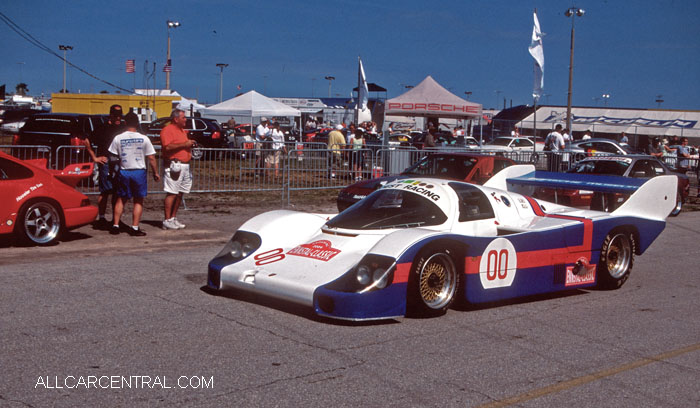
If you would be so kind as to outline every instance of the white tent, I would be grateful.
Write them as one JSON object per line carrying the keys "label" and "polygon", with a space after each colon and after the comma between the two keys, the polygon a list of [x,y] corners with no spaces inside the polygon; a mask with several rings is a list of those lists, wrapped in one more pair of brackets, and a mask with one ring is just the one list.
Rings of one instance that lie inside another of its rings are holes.
{"label": "white tent", "polygon": [[202,116],[219,120],[220,122],[224,122],[233,117],[243,117],[247,118],[262,117],[296,117],[301,115],[300,111],[296,109],[267,97],[253,90],[246,93],[207,108],[200,109]]}
{"label": "white tent", "polygon": [[[572,107],[572,131],[581,132],[588,130],[594,133],[616,133],[625,132],[630,135],[669,136],[683,136],[695,138],[700,137],[700,111],[689,111],[649,109],[610,108],[606,107]],[[566,124],[566,106],[538,106],[537,117],[537,129],[552,129],[557,124]],[[534,124],[534,115],[530,114],[517,124],[522,129],[532,129]]]}
{"label": "white tent", "polygon": [[403,94],[388,100],[386,103],[385,115],[433,117],[447,118],[466,119],[480,117],[483,105],[467,101],[451,93],[434,80],[431,76],[427,76],[421,83]]}

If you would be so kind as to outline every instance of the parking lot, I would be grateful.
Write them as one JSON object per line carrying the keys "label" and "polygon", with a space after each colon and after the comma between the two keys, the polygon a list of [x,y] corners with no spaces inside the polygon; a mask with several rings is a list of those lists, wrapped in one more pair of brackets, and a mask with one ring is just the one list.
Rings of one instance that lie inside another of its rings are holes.
{"label": "parking lot", "polygon": [[[181,218],[189,227],[178,232],[159,230],[161,197],[154,196],[143,218],[148,237],[111,236],[88,226],[76,230],[57,246],[42,248],[16,247],[4,242],[0,247],[0,367],[0,406],[343,406],[504,406],[687,407],[700,405],[700,282],[697,277],[697,243],[700,236],[700,212],[687,212],[667,220],[667,228],[644,255],[636,258],[631,278],[619,291],[583,290],[476,307],[458,306],[442,317],[430,319],[401,319],[367,323],[349,323],[318,318],[303,308],[230,292],[217,296],[205,290],[206,266],[241,223],[254,214],[273,208],[274,204],[239,206],[192,197]],[[317,204],[298,204],[299,210],[329,212],[336,206],[329,199]]]}

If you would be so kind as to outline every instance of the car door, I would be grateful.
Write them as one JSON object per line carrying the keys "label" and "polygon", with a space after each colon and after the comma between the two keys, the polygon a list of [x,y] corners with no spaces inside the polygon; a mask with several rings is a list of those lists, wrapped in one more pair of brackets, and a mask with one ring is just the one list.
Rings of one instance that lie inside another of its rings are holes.
{"label": "car door", "polygon": [[28,168],[12,160],[0,156],[0,191],[2,191],[2,196],[0,199],[0,220],[4,220],[0,225],[0,233],[11,233],[14,228],[14,223],[10,220],[16,220],[13,214],[17,213],[24,198],[30,191],[31,184],[30,180],[33,176],[33,172]]}

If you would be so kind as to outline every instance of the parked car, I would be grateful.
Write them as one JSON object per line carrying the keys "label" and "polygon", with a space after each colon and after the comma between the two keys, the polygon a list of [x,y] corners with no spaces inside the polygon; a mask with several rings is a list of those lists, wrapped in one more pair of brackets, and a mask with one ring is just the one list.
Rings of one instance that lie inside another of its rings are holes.
{"label": "parked car", "polygon": [[[108,115],[95,115],[64,113],[40,113],[29,118],[19,132],[13,139],[13,145],[39,145],[48,146],[49,151],[45,152],[51,154],[58,168],[63,168],[66,164],[89,161],[89,157],[82,147],[84,138],[91,138],[95,132],[105,123]],[[64,149],[59,156],[58,146],[74,146],[77,148]]]}
{"label": "parked car", "polygon": [[586,153],[579,155],[575,155],[574,159],[578,160],[584,157],[596,155],[619,155],[640,154],[640,153],[627,144],[621,144],[614,140],[602,138],[592,138],[585,140],[579,140],[573,141],[567,150],[575,152]]}
{"label": "parked car", "polygon": [[[187,117],[186,120],[185,130],[187,130],[190,138],[194,140],[199,146],[207,148],[225,148],[228,144],[228,140],[223,134],[221,126],[216,120],[207,118],[195,117]],[[145,133],[151,140],[155,144],[160,144],[160,131],[170,123],[170,117],[157,119],[149,124],[141,125]]]}
{"label": "parked car", "polygon": [[11,135],[16,135],[29,117],[42,112],[41,110],[33,109],[9,109],[4,111],[0,117],[0,133]]}
{"label": "parked car", "polygon": [[[598,156],[584,159],[575,164],[568,172],[572,173],[590,175],[594,177],[598,175],[613,175],[643,179],[647,179],[662,175],[674,175],[678,177],[678,189],[676,197],[676,205],[670,214],[674,217],[681,212],[683,204],[687,201],[689,193],[689,180],[687,176],[673,171],[665,164],[653,157],[647,156]],[[589,207],[596,210],[613,211],[627,200],[628,195],[621,193],[601,193],[588,190],[562,189],[545,188],[541,187],[535,191],[534,196],[548,201],[560,203],[564,205],[578,207]]]}
{"label": "parked car", "polygon": [[534,147],[534,151],[539,152],[544,150],[544,144],[536,143],[530,138],[526,137],[518,137],[502,136],[494,139],[490,142],[483,145],[483,149],[501,151],[521,151],[532,152]]}
{"label": "parked car", "polygon": [[340,191],[337,200],[337,209],[342,211],[388,183],[393,181],[418,177],[435,177],[482,184],[495,174],[507,167],[516,164],[513,160],[498,156],[472,154],[470,153],[436,153],[425,156],[420,160],[396,176],[387,176],[360,181],[345,188]]}
{"label": "parked car", "polygon": [[48,245],[59,239],[63,232],[92,222],[97,214],[97,207],[90,205],[90,199],[74,188],[77,182],[93,174],[93,163],[70,164],[62,171],[46,169],[46,159],[22,160],[0,152],[0,216],[0,234],[13,234],[22,242],[39,245]]}

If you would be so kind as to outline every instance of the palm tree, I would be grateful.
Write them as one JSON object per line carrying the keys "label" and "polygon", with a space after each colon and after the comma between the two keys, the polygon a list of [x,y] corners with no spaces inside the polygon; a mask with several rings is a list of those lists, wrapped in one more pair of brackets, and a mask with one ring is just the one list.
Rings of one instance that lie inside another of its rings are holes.
{"label": "palm tree", "polygon": [[15,88],[16,89],[16,93],[22,96],[25,96],[29,91],[26,83],[20,82],[22,83],[18,83]]}

